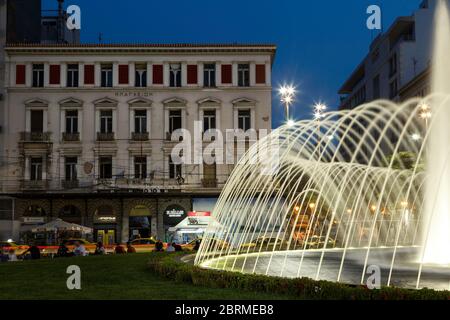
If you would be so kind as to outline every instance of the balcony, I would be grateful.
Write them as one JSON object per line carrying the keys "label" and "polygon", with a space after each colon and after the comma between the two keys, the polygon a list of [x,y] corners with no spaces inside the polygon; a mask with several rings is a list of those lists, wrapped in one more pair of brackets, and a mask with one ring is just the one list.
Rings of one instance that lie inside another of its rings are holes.
{"label": "balcony", "polygon": [[135,141],[148,141],[149,139],[149,133],[147,132],[140,133],[136,132],[133,132],[132,135],[132,140]]}
{"label": "balcony", "polygon": [[42,191],[48,189],[48,180],[24,180],[22,181],[21,182],[21,189],[24,191]]}
{"label": "balcony", "polygon": [[50,132],[21,132],[20,134],[20,138],[22,142],[50,142],[50,138],[51,134]]}
{"label": "balcony", "polygon": [[75,189],[79,187],[79,180],[62,180],[61,183],[63,189]]}
{"label": "balcony", "polygon": [[79,142],[80,140],[80,134],[78,133],[70,133],[64,132],[63,135],[63,141],[66,142]]}
{"label": "balcony", "polygon": [[201,181],[203,189],[204,188],[217,188],[218,184],[218,183],[217,179],[213,179],[210,178],[206,179],[202,179]]}
{"label": "balcony", "polygon": [[104,133],[98,132],[97,135],[97,141],[114,141],[114,133],[112,132]]}

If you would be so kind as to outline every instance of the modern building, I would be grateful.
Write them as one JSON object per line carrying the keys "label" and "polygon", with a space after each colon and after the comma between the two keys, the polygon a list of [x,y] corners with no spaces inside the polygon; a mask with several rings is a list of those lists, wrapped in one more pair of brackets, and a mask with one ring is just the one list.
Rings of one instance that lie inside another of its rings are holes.
{"label": "modern building", "polygon": [[[192,211],[210,211],[233,168],[233,164],[206,163],[178,164],[171,157],[172,149],[181,142],[171,134],[178,129],[186,129],[191,133],[195,133],[195,125],[199,125],[200,145],[205,147],[214,141],[225,149],[221,141],[204,134],[208,129],[245,131],[271,128],[271,68],[276,50],[274,45],[256,45],[222,44],[218,45],[172,44],[115,45],[63,44],[7,44],[5,82],[7,94],[2,115],[5,120],[2,135],[5,160],[1,169],[1,192],[14,199],[10,214],[3,214],[3,225],[15,224],[11,237],[17,239],[34,226],[59,218],[94,228],[94,240],[102,240],[106,243],[125,241],[136,235],[165,237],[168,229],[178,224]],[[239,155],[240,140],[233,138],[233,155]],[[193,135],[183,137],[183,142],[195,140]],[[245,150],[250,143],[244,143]]]}
{"label": "modern building", "polygon": [[437,0],[425,0],[412,15],[397,18],[387,31],[380,34],[370,45],[369,52],[339,90],[341,97],[341,104],[340,109],[352,109],[364,103],[379,99],[388,99],[394,101],[403,101],[413,97],[427,95],[430,91],[429,76],[432,46],[434,8]]}

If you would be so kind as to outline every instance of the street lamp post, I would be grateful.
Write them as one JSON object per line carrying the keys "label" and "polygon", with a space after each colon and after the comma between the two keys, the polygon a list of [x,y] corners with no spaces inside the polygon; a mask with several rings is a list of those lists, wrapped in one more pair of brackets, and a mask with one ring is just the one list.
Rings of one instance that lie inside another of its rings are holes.
{"label": "street lamp post", "polygon": [[317,125],[318,147],[319,156],[320,158],[321,150],[320,146],[321,144],[320,125],[320,120],[324,117],[323,113],[326,111],[327,107],[325,104],[321,103],[317,103],[314,107],[314,116],[317,121]]}
{"label": "street lamp post", "polygon": [[419,116],[421,119],[425,121],[425,127],[427,131],[428,129],[428,122],[432,115],[431,109],[430,108],[427,104],[423,103],[420,107]]}
{"label": "street lamp post", "polygon": [[291,105],[294,101],[295,95],[295,88],[292,86],[283,86],[279,88],[279,93],[281,97],[281,102],[284,104],[285,108],[286,122],[290,121],[289,109]]}

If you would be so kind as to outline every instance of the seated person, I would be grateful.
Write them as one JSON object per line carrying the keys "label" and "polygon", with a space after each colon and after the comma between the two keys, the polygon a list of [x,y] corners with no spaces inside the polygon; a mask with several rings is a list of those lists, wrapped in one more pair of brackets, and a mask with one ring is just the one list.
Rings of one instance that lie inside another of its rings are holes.
{"label": "seated person", "polygon": [[118,244],[116,244],[115,251],[116,254],[124,254],[126,253],[125,249],[122,245]]}
{"label": "seated person", "polygon": [[131,242],[127,242],[127,253],[136,253],[136,249],[131,245]]}

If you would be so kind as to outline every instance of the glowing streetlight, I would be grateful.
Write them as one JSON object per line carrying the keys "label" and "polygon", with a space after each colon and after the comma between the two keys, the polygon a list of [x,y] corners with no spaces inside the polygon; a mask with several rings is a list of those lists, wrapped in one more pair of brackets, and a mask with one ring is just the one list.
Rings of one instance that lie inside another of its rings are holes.
{"label": "glowing streetlight", "polygon": [[292,127],[296,124],[295,123],[294,121],[290,119],[290,120],[287,121],[287,123],[288,127]]}
{"label": "glowing streetlight", "polygon": [[281,102],[285,105],[286,117],[286,121],[289,121],[289,108],[292,104],[294,102],[295,94],[295,88],[292,86],[283,86],[279,88],[279,93],[281,97]]}
{"label": "glowing streetlight", "polygon": [[426,129],[428,129],[428,122],[429,120],[432,116],[431,108],[425,103],[422,103],[420,106],[419,116],[423,121],[424,119],[425,123]]}
{"label": "glowing streetlight", "polygon": [[326,111],[327,107],[325,104],[321,103],[316,103],[314,107],[314,116],[316,120],[320,120],[324,115],[322,114]]}
{"label": "glowing streetlight", "polygon": [[313,209],[316,207],[316,204],[314,203],[310,203],[309,206],[312,210]]}
{"label": "glowing streetlight", "polygon": [[421,139],[421,135],[417,133],[415,133],[411,135],[412,140],[416,141],[420,141]]}

